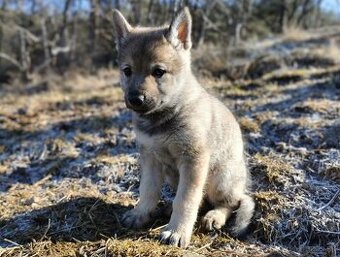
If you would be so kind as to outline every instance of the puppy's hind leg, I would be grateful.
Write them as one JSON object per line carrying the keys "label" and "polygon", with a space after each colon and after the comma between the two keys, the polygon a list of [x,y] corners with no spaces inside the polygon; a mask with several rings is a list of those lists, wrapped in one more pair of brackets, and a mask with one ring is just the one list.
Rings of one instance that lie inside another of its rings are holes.
{"label": "puppy's hind leg", "polygon": [[[220,229],[227,221],[234,211],[236,215],[233,226],[229,230],[232,235],[237,237],[242,235],[246,230],[253,215],[255,205],[253,199],[245,193],[246,191],[247,181],[246,168],[243,162],[238,165],[231,165],[234,163],[229,163],[225,169],[221,172],[217,172],[209,177],[207,192],[207,195],[210,202],[214,207],[214,209],[208,212],[203,219],[203,228],[209,231],[215,229]],[[237,170],[238,174],[235,174],[235,170]]]}
{"label": "puppy's hind leg", "polygon": [[[244,193],[240,195],[235,195],[230,199],[226,198],[231,196],[230,195],[226,195],[225,201],[220,200],[213,203],[214,208],[206,213],[202,220],[202,224],[204,229],[211,231],[215,229],[220,229],[224,226],[226,222],[234,211],[236,215],[234,222],[232,226],[229,230],[232,236],[239,237],[243,235],[247,228],[253,215],[255,205],[253,199],[249,196]],[[219,193],[219,198],[221,195]]]}
{"label": "puppy's hind leg", "polygon": [[231,197],[228,197],[227,183],[223,183],[228,179],[226,179],[225,174],[219,173],[209,176],[207,186],[207,199],[214,208],[206,213],[202,220],[202,226],[204,230],[211,231],[217,229],[221,229],[232,214],[233,209],[230,205],[230,203],[225,200]]}

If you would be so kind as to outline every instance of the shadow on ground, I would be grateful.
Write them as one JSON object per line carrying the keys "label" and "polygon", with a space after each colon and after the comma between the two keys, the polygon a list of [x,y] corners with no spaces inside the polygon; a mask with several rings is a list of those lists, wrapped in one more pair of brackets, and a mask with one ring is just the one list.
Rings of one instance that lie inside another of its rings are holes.
{"label": "shadow on ground", "polygon": [[[0,128],[0,145],[4,146],[5,150],[0,154],[0,161],[8,159],[12,155],[21,156],[25,159],[24,163],[19,161],[11,164],[13,166],[6,172],[0,173],[0,191],[6,192],[14,183],[20,183],[32,185],[43,179],[47,176],[51,176],[55,180],[67,177],[73,178],[88,177],[95,183],[103,178],[98,177],[97,173],[100,168],[100,160],[96,160],[98,165],[95,164],[84,167],[81,166],[89,162],[97,156],[104,154],[113,158],[123,154],[135,154],[137,151],[135,142],[131,136],[130,113],[126,111],[119,111],[118,115],[107,116],[99,115],[75,119],[68,121],[61,121],[47,126],[43,129],[34,129],[31,131],[22,130],[15,130],[7,128]],[[83,134],[92,136],[96,139],[77,138]]]}
{"label": "shadow on ground", "polygon": [[7,247],[13,245],[10,241],[20,244],[48,239],[54,242],[59,241],[95,241],[102,238],[113,237],[124,237],[129,235],[129,231],[125,229],[120,225],[119,216],[129,208],[118,203],[112,204],[105,202],[102,199],[81,197],[69,201],[46,207],[18,214],[8,219],[0,219],[0,247]]}

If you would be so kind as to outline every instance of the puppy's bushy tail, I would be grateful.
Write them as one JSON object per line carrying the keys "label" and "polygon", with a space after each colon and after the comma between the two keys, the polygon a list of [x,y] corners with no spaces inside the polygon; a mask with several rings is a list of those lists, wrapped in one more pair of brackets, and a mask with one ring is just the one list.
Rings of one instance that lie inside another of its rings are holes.
{"label": "puppy's bushy tail", "polygon": [[240,199],[240,203],[239,207],[236,211],[236,216],[233,227],[232,226],[231,231],[232,235],[236,237],[240,237],[244,236],[245,232],[247,231],[248,225],[249,225],[254,212],[255,206],[255,204],[253,198],[248,195],[243,195],[241,201]]}

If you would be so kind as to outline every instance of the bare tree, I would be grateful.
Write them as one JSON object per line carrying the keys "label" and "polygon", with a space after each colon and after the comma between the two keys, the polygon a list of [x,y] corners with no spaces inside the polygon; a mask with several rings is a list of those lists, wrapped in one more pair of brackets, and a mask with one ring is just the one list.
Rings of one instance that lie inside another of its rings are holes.
{"label": "bare tree", "polygon": [[91,62],[92,62],[91,66],[93,67],[95,55],[97,39],[98,30],[99,2],[98,0],[90,0],[90,5],[91,7],[89,21],[89,48],[88,50],[91,56]]}
{"label": "bare tree", "polygon": [[[149,0],[145,1],[133,0],[67,0],[59,1],[33,0],[0,0],[0,75],[12,70],[20,71],[24,79],[28,79],[31,72],[40,71],[46,69],[54,69],[63,72],[73,63],[92,70],[101,65],[107,65],[116,59],[116,54],[113,50],[112,8],[117,8],[130,14],[129,20],[136,24],[162,25],[170,20],[173,14],[185,5],[190,7],[193,20],[193,28],[192,32],[194,47],[210,42],[220,42],[226,45],[239,43],[247,37],[254,35],[265,35],[265,33],[283,33],[288,27],[295,26],[306,28],[323,25],[329,21],[333,22],[332,18],[321,9],[322,0],[223,0]],[[48,10],[49,5],[53,7],[53,11]],[[80,63],[78,57],[82,57]]]}
{"label": "bare tree", "polygon": [[49,46],[48,37],[46,26],[46,17],[43,15],[40,20],[42,34],[42,38],[44,53],[44,63],[43,65],[47,67],[47,70],[50,66],[50,63],[51,59]]}
{"label": "bare tree", "polygon": [[69,38],[67,26],[68,24],[68,13],[71,3],[72,0],[66,0],[64,6],[62,14],[62,20],[61,24],[59,28],[59,39],[57,43],[57,47],[53,47],[52,54],[56,56],[56,64],[60,71],[64,73],[64,69],[68,66],[69,62],[69,58],[68,53],[70,51]]}
{"label": "bare tree", "polygon": [[153,23],[154,19],[153,18],[153,12],[154,0],[149,0],[148,8],[147,13],[147,23],[149,24]]}
{"label": "bare tree", "polygon": [[119,10],[121,9],[121,7],[120,0],[115,0],[115,8]]}

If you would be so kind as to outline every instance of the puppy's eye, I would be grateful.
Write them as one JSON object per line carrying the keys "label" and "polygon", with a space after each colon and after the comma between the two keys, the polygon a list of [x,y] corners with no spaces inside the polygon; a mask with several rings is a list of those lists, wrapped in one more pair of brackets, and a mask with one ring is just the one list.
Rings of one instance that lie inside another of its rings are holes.
{"label": "puppy's eye", "polygon": [[123,69],[123,73],[124,73],[126,77],[130,77],[132,73],[132,71],[130,67],[127,67]]}
{"label": "puppy's eye", "polygon": [[153,76],[156,78],[161,78],[166,72],[165,70],[158,68],[157,68],[153,70],[152,75]]}

